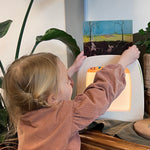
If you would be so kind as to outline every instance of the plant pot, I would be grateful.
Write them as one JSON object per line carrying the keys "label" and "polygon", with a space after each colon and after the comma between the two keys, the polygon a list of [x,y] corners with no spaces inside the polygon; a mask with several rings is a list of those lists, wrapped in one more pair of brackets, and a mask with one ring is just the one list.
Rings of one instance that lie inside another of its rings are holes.
{"label": "plant pot", "polygon": [[143,68],[144,76],[144,84],[145,88],[146,88],[150,89],[150,53],[146,53],[143,55],[143,59],[144,63],[143,62],[144,66]]}

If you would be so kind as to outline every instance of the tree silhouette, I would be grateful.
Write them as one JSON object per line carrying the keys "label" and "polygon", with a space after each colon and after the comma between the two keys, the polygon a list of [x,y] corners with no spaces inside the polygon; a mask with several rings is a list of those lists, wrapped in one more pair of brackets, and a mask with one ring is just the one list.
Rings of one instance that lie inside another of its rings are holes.
{"label": "tree silhouette", "polygon": [[122,37],[122,41],[124,41],[124,21],[118,21],[114,24],[119,24],[120,26],[121,33]]}

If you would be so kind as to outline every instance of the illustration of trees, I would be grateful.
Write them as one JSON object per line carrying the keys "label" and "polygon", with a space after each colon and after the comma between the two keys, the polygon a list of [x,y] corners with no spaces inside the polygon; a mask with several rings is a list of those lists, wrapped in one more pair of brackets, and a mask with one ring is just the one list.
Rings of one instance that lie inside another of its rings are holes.
{"label": "illustration of trees", "polygon": [[120,27],[120,29],[122,37],[122,41],[124,41],[124,23],[125,25],[124,21],[118,21],[114,24],[118,24]]}

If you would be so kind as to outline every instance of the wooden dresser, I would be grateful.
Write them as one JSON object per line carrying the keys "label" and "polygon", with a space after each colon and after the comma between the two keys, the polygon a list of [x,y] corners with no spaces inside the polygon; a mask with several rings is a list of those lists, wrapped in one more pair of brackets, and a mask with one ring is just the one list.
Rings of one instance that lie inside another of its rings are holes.
{"label": "wooden dresser", "polygon": [[[81,150],[150,150],[150,146],[146,146],[138,144],[137,144],[123,140],[118,138],[101,133],[99,130],[88,130],[90,131],[85,131],[82,133],[80,133],[81,141]],[[150,117],[150,95],[147,95],[147,93],[145,90],[145,111]]]}
{"label": "wooden dresser", "polygon": [[84,131],[84,132],[80,134],[81,140],[81,150],[150,150],[150,146],[146,146],[125,141],[126,140],[124,140],[114,137],[104,134],[97,130],[91,130],[89,131]]}

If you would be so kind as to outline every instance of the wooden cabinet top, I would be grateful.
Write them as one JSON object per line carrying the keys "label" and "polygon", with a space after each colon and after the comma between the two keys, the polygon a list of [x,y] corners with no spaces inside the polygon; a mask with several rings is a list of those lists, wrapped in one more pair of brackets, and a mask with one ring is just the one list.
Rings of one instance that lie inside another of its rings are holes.
{"label": "wooden cabinet top", "polygon": [[146,146],[130,142],[114,137],[104,134],[97,130],[94,130],[90,131],[86,131],[80,134],[81,140],[81,150],[150,150],[150,146]]}

